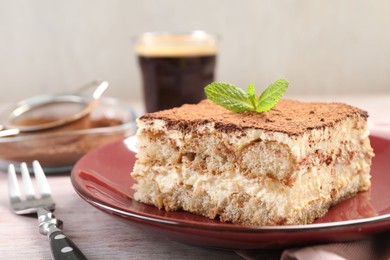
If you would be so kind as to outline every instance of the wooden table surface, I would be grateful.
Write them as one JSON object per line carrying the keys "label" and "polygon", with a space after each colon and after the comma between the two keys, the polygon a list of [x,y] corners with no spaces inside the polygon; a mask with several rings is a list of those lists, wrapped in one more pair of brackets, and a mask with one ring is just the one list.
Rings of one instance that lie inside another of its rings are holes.
{"label": "wooden table surface", "polygon": [[[64,221],[64,231],[82,250],[88,259],[225,259],[243,259],[234,252],[210,249],[188,245],[166,239],[162,234],[153,235],[128,224],[121,222],[93,207],[78,196],[71,185],[69,173],[60,175],[50,175],[48,178],[57,207],[55,211],[55,216]],[[37,219],[33,217],[18,216],[11,212],[7,195],[7,189],[6,173],[0,170],[0,259],[50,259],[50,251],[48,245],[48,240],[45,236],[38,234]],[[360,98],[350,99],[351,103],[358,105],[368,110],[375,120],[382,125],[390,124],[390,117],[383,118],[379,116],[385,107],[390,108],[390,95],[381,95],[364,100]]]}
{"label": "wooden table surface", "polygon": [[[152,235],[125,223],[121,222],[93,207],[78,196],[71,185],[69,173],[62,175],[52,175],[47,178],[51,186],[53,195],[57,205],[55,216],[64,222],[64,231],[82,250],[88,259],[216,259],[220,258],[227,259],[243,259],[233,252],[215,250],[187,245],[165,239],[160,235]],[[1,239],[0,246],[0,259],[50,259],[50,251],[47,237],[38,233],[37,219],[35,217],[17,216],[11,212],[7,195],[7,181],[5,172],[0,172],[0,235]]]}

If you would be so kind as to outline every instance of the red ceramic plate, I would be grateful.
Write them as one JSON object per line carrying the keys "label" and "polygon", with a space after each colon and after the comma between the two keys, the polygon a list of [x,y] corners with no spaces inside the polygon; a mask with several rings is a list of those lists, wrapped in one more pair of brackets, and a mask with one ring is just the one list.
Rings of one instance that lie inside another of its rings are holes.
{"label": "red ceramic plate", "polygon": [[330,209],[328,213],[313,224],[290,226],[247,226],[225,223],[184,212],[167,212],[133,200],[134,191],[130,188],[134,182],[130,175],[135,159],[135,154],[131,149],[130,139],[109,144],[87,154],[79,160],[73,169],[71,176],[72,183],[76,191],[82,198],[95,207],[113,216],[130,224],[135,224],[145,229],[169,238],[183,242],[203,246],[228,249],[246,249],[281,248],[303,244],[350,241],[385,231],[390,229],[390,140],[375,136],[371,136],[371,142],[376,154],[373,160],[372,171],[372,187],[370,191],[362,193]]}

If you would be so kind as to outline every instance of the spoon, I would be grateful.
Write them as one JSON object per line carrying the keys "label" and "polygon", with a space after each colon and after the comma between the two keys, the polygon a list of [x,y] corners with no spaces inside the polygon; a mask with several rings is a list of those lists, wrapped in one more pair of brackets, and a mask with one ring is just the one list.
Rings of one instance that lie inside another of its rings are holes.
{"label": "spoon", "polygon": [[74,94],[70,95],[60,94],[62,95],[41,95],[28,98],[17,103],[15,107],[5,117],[3,125],[0,125],[0,137],[3,137],[16,135],[22,132],[30,132],[48,129],[64,125],[75,121],[89,114],[97,104],[100,98],[109,86],[108,81],[99,81],[92,84],[95,88],[92,94],[92,100],[81,95]]}

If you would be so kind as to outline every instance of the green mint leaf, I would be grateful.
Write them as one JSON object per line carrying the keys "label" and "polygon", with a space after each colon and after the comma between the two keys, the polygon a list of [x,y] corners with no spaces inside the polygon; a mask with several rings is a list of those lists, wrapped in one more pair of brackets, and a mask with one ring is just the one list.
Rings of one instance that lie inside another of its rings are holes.
{"label": "green mint leaf", "polygon": [[285,93],[287,89],[289,84],[286,80],[282,79],[280,79],[269,85],[265,91],[259,96],[257,103],[256,111],[259,112],[265,112],[271,110],[280,100]]}
{"label": "green mint leaf", "polygon": [[249,84],[246,90],[246,92],[241,89],[229,84],[220,82],[215,82],[210,84],[205,87],[205,93],[208,99],[221,106],[233,112],[248,112],[253,111],[261,113],[271,110],[280,100],[286,91],[289,83],[285,79],[280,79],[269,85],[267,89],[256,99],[256,90],[253,83]]}
{"label": "green mint leaf", "polygon": [[255,107],[246,93],[241,89],[229,84],[220,82],[215,82],[210,84],[205,87],[205,93],[208,99],[221,106],[231,111],[236,112],[241,112],[254,111]]}
{"label": "green mint leaf", "polygon": [[257,106],[256,96],[256,92],[255,87],[253,83],[250,83],[247,88],[246,93],[247,91],[247,96],[251,103],[254,109],[255,110]]}

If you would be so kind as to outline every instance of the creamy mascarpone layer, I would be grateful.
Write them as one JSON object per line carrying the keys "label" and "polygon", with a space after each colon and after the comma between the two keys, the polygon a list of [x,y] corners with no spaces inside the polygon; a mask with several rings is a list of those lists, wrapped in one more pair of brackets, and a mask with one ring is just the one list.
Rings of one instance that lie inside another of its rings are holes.
{"label": "creamy mascarpone layer", "polygon": [[[306,132],[300,136],[276,132],[265,131],[260,129],[245,129],[239,132],[235,131],[227,133],[217,131],[212,123],[197,126],[195,132],[184,133],[176,130],[168,130],[164,121],[157,119],[153,120],[153,124],[140,120],[138,134],[139,163],[148,163],[175,164],[179,166],[186,163],[195,165],[192,161],[188,161],[185,157],[189,152],[195,156],[195,161],[202,165],[202,161],[206,161],[208,171],[225,171],[230,170],[228,163],[235,163],[234,167],[241,167],[241,171],[245,172],[248,168],[252,168],[249,174],[257,176],[274,171],[273,176],[279,180],[296,177],[294,171],[301,170],[306,171],[308,167],[326,162],[328,164],[342,160],[349,162],[354,156],[364,157],[373,153],[368,138],[369,132],[365,118],[357,117],[351,117],[335,124],[333,128],[327,127]],[[273,164],[279,164],[276,169]],[[257,167],[254,173],[252,169]]]}
{"label": "creamy mascarpone layer", "polygon": [[[137,142],[138,148],[137,160],[132,175],[137,181],[135,199],[168,210],[182,209],[213,218],[219,215],[225,221],[240,222],[250,224],[300,224],[309,223],[326,212],[329,206],[338,202],[370,187],[370,168],[373,151],[370,145],[366,118],[355,114],[329,127],[316,128],[298,135],[291,135],[281,132],[249,128],[231,132],[218,131],[213,122],[201,124],[189,131],[181,131],[170,128],[164,120],[158,119],[138,120]],[[241,209],[236,196],[246,198]],[[246,219],[235,219],[236,216],[245,216]]]}
{"label": "creamy mascarpone layer", "polygon": [[[219,133],[215,128],[213,123],[208,123],[197,127],[196,132],[199,134],[219,134],[229,144],[234,148],[238,150],[245,145],[259,139],[264,140],[271,140],[282,144],[286,144],[291,150],[292,154],[298,158],[303,157],[311,153],[315,150],[320,149],[324,151],[331,149],[346,140],[351,140],[351,146],[360,146],[360,142],[368,138],[369,132],[365,118],[360,118],[356,121],[355,117],[348,117],[345,121],[339,122],[336,126],[331,128],[327,127],[306,132],[302,135],[296,136],[291,136],[285,133],[266,131],[259,129],[246,129],[241,132]],[[155,119],[152,124],[147,123],[138,119],[139,135],[144,131],[156,133],[163,133],[180,148],[186,140],[192,138],[192,134],[183,134],[183,132],[174,130],[168,130],[165,120]],[[313,146],[307,144],[313,143]]]}
{"label": "creamy mascarpone layer", "polygon": [[[227,172],[222,175],[206,175],[183,168],[153,166],[144,170],[142,166],[136,170],[147,173],[143,177],[149,180],[153,180],[162,194],[168,194],[173,193],[181,187],[186,187],[194,197],[198,194],[209,197],[216,203],[216,207],[222,207],[224,202],[230,198],[232,194],[244,194],[263,202],[265,207],[269,210],[273,211],[273,215],[282,216],[293,216],[296,212],[304,210],[311,204],[315,203],[328,205],[331,201],[338,201],[346,197],[351,196],[351,190],[354,194],[360,190],[367,190],[370,185],[370,177],[369,173],[370,165],[364,160],[358,160],[348,165],[335,165],[329,168],[325,166],[312,167],[310,171],[306,172],[302,171],[297,172],[297,177],[293,186],[287,187],[279,182],[270,179],[259,182],[258,180],[247,178],[238,172]],[[151,196],[150,201],[144,201],[144,202],[158,205],[160,199],[157,195],[155,202]],[[331,172],[338,173],[337,179]],[[150,185],[141,181],[140,185]],[[136,199],[141,199],[136,194]]]}

